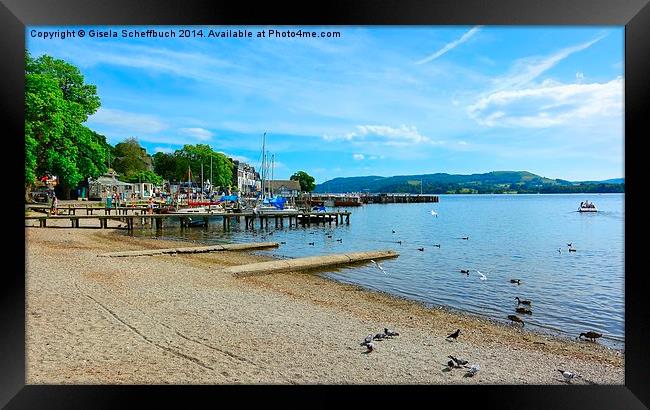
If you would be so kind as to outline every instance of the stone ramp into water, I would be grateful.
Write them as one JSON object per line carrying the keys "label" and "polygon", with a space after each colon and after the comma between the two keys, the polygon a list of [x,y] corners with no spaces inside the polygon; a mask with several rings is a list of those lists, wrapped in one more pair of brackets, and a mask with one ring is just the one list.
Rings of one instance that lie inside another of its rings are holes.
{"label": "stone ramp into water", "polygon": [[314,269],[345,265],[354,263],[380,259],[397,257],[400,255],[392,250],[373,251],[341,254],[307,257],[285,260],[280,260],[247,264],[228,267],[220,270],[217,272],[240,276],[261,275],[275,273],[293,271],[304,271]]}
{"label": "stone ramp into water", "polygon": [[250,243],[228,244],[207,246],[195,247],[186,247],[159,249],[112,252],[97,255],[100,257],[122,257],[145,256],[149,256],[165,254],[196,253],[203,253],[219,251],[228,251],[251,250],[277,247],[280,245],[275,242],[260,242],[256,243]]}

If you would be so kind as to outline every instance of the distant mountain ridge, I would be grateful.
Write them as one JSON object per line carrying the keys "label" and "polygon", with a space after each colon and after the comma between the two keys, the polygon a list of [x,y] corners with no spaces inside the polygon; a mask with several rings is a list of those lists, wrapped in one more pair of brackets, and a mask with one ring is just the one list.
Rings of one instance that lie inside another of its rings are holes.
{"label": "distant mountain ridge", "polygon": [[317,185],[314,193],[340,193],[357,192],[380,193],[425,193],[429,194],[462,193],[553,193],[586,192],[624,192],[624,178],[620,178],[603,181],[588,181],[576,182],[560,179],[550,179],[525,171],[493,171],[488,173],[467,175],[442,173],[415,175],[405,175],[388,177],[374,176],[346,177],[336,178]]}

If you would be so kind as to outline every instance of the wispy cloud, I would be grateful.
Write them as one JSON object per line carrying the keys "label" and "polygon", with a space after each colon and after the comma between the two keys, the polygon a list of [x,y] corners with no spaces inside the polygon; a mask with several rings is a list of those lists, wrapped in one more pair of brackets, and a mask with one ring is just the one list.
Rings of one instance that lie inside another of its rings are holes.
{"label": "wispy cloud", "polygon": [[207,140],[211,138],[214,134],[211,132],[203,128],[182,128],[178,130],[182,135],[189,136],[195,138],[199,140]]}
{"label": "wispy cloud", "polygon": [[356,153],[354,154],[353,155],[353,159],[359,161],[364,160],[365,156],[362,154]]}
{"label": "wispy cloud", "polygon": [[518,88],[524,86],[532,81],[542,74],[556,65],[563,60],[575,53],[587,49],[605,37],[607,34],[601,34],[592,40],[576,45],[562,49],[549,56],[540,57],[540,56],[522,58],[516,61],[510,73],[503,77],[494,80],[495,90],[501,90],[511,88]]}
{"label": "wispy cloud", "polygon": [[476,26],[471,29],[465,33],[459,38],[447,44],[436,52],[425,58],[416,62],[415,64],[423,64],[434,60],[467,41],[480,30],[481,26]]}

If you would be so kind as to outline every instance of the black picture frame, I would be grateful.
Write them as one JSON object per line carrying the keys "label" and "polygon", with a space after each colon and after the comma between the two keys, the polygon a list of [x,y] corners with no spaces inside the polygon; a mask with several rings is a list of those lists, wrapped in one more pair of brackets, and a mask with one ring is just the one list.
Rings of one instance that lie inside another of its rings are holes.
{"label": "black picture frame", "polygon": [[[260,3],[188,0],[182,1],[158,0],[131,1],[71,0],[42,1],[30,0],[0,0],[0,107],[4,120],[1,134],[12,163],[5,162],[5,235],[16,249],[3,247],[3,264],[0,331],[0,405],[9,408],[113,408],[122,405],[165,403],[172,397],[193,400],[206,397],[210,406],[225,405],[224,397],[236,398],[241,404],[253,399],[265,401],[272,397],[310,402],[336,400],[344,389],[347,400],[354,398],[370,406],[387,404],[389,399],[397,399],[403,403],[417,396],[431,406],[454,405],[462,406],[473,405],[488,408],[541,408],[625,409],[647,408],[650,402],[648,348],[649,341],[648,308],[644,301],[648,291],[647,272],[634,267],[643,266],[639,250],[642,241],[625,240],[625,386],[409,386],[408,391],[401,391],[406,386],[355,386],[347,389],[336,386],[246,386],[221,388],[217,386],[81,386],[25,385],[25,247],[16,238],[24,238],[21,201],[11,201],[23,197],[22,174],[16,170],[24,170],[24,73],[25,25],[129,25],[204,24],[253,25],[257,24],[386,25],[625,25],[625,227],[626,239],[641,228],[638,196],[643,186],[642,138],[649,135],[646,120],[650,98],[650,7],[647,0],[501,0],[494,2],[479,0],[430,1],[388,1],[272,2]],[[184,408],[192,403],[184,401]]]}

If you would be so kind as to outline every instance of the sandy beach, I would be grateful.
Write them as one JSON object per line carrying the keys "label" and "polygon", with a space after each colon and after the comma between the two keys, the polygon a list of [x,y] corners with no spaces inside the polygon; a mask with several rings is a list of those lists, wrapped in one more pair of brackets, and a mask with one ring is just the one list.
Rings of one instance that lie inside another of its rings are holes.
{"label": "sandy beach", "polygon": [[[239,278],[217,272],[222,267],[269,260],[247,252],[224,252],[116,258],[100,258],[96,255],[107,252],[184,246],[184,243],[128,237],[116,229],[26,228],[26,384],[477,384],[565,384],[558,367],[581,375],[573,384],[624,384],[624,354],[596,343],[560,339],[523,330],[518,327],[441,309],[431,309],[420,304],[328,280],[316,272],[298,272]],[[398,337],[375,342],[376,350],[368,354],[360,344],[366,335],[381,332],[385,326],[401,333]],[[467,377],[464,369],[447,369],[448,354],[464,358],[471,364],[479,363],[481,370],[473,377]],[[454,342],[444,338],[459,327],[462,335]],[[58,221],[63,228],[70,222]]]}

